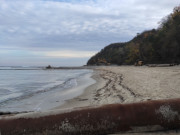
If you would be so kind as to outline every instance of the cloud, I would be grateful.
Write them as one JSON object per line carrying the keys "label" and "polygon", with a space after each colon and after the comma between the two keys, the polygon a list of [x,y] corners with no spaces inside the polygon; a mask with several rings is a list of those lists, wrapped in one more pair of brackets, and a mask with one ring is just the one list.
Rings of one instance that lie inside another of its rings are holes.
{"label": "cloud", "polygon": [[[49,51],[54,52],[60,52],[65,55],[62,50],[77,52],[80,51],[91,52],[97,52],[107,45],[114,42],[122,42],[127,41],[134,37],[136,34],[146,30],[155,28],[158,26],[158,22],[165,16],[172,12],[174,6],[179,5],[179,0],[175,0],[171,1],[167,0],[160,1],[150,0],[148,1],[140,0],[72,0],[6,0],[0,0],[0,48],[8,50],[16,50],[18,49],[24,51],[44,51],[44,53]],[[69,52],[65,52],[68,54],[66,57],[69,57]],[[55,53],[50,56],[57,55],[57,53]],[[76,55],[72,55],[72,57],[77,57]],[[87,57],[87,56],[82,54],[82,56]]]}
{"label": "cloud", "polygon": [[42,52],[43,53],[38,52],[34,52],[34,54],[38,55],[41,54],[43,56],[48,57],[63,58],[88,58],[96,54],[98,52],[88,51],[74,51],[68,50],[65,50],[61,51],[56,51]]}

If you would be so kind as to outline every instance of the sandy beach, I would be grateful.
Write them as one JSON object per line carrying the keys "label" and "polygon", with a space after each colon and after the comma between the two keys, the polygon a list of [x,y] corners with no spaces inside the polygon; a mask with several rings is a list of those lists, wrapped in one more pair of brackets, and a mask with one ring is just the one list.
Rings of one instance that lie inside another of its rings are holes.
{"label": "sandy beach", "polygon": [[[87,112],[89,116],[89,111],[94,113],[93,109],[95,108],[95,110],[104,105],[114,104],[115,107],[121,105],[126,108],[126,103],[131,109],[131,105],[133,108],[133,104],[138,102],[137,107],[145,105],[151,103],[151,99],[153,104],[159,104],[155,108],[158,113],[157,108],[160,107],[161,103],[166,103],[166,98],[171,100],[167,102],[172,102],[173,106],[176,101],[170,99],[178,99],[177,102],[179,102],[180,92],[180,66],[166,67],[152,67],[144,66],[140,67],[130,66],[103,66],[101,67],[88,67],[94,69],[92,77],[97,82],[86,88],[83,93],[79,96],[72,99],[66,101],[64,104],[49,111],[39,112],[34,112],[22,114],[11,115],[1,116],[0,119],[3,120],[24,118],[26,119],[33,118],[42,119],[47,117],[48,121],[52,117],[54,120],[54,117],[64,118],[63,114],[71,113],[71,111],[75,111],[72,116],[74,116],[74,113],[77,114],[78,110],[82,110],[85,109],[85,113]],[[147,133],[150,134],[176,134],[176,131],[171,131],[163,132]],[[165,105],[165,107],[171,111],[171,107]],[[179,112],[175,112],[175,116],[177,115],[179,118]],[[157,102],[153,100],[161,100]],[[111,108],[111,105],[106,108]],[[143,101],[148,101],[147,103]],[[149,110],[147,108],[146,112]],[[131,134],[130,132],[126,134]],[[95,112],[94,116],[95,115],[97,117]],[[154,107],[152,106],[150,109]],[[177,108],[175,105],[175,109]],[[100,108],[100,112],[102,111]]]}
{"label": "sandy beach", "polygon": [[90,86],[85,90],[83,94],[73,99],[69,100],[63,105],[58,108],[64,109],[75,108],[89,106],[95,106],[107,104],[111,104],[118,103],[122,104],[138,102],[152,100],[165,99],[180,98],[180,66],[166,67],[152,67],[144,66],[140,67],[130,66],[103,66],[101,67],[94,67],[94,73],[92,78],[96,80],[96,83]]}

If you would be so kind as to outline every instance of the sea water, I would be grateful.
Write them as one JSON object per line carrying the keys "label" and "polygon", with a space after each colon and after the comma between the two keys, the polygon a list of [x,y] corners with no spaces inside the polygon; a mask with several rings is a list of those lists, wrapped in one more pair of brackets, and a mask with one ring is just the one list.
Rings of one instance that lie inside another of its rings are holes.
{"label": "sea water", "polygon": [[95,82],[91,77],[93,71],[85,69],[75,70],[45,70],[42,68],[12,67],[0,67],[0,112],[12,112],[35,111],[40,111],[52,109],[63,104],[67,100],[75,97],[83,93],[84,89]]}

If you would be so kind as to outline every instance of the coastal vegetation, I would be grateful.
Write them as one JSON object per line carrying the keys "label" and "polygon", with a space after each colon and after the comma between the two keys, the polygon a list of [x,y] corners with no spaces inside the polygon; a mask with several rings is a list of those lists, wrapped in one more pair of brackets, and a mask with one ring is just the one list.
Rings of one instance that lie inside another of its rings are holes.
{"label": "coastal vegetation", "polygon": [[123,43],[114,43],[107,46],[94,56],[87,61],[87,65],[114,65],[112,64],[119,65],[130,65],[140,60],[144,62],[146,64],[153,64],[151,63],[157,64],[174,63],[179,64],[180,62],[180,6],[178,6],[174,8],[173,13],[163,18],[158,28],[147,31],[145,31],[139,34],[139,32],[131,41]]}

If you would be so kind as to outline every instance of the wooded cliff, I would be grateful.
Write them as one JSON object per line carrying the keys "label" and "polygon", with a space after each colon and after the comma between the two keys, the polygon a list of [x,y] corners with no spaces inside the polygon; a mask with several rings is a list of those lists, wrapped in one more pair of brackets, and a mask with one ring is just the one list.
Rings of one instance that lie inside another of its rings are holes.
{"label": "wooded cliff", "polygon": [[154,29],[147,31],[142,32],[141,34],[137,34],[131,41],[123,43],[114,43],[109,45],[103,49],[98,53],[95,56],[91,57],[87,63],[87,65],[114,65],[133,64],[137,61],[140,60],[147,64],[154,63],[154,64],[173,63],[180,63],[180,6],[174,8],[173,13],[162,19],[160,26],[156,29]]}

